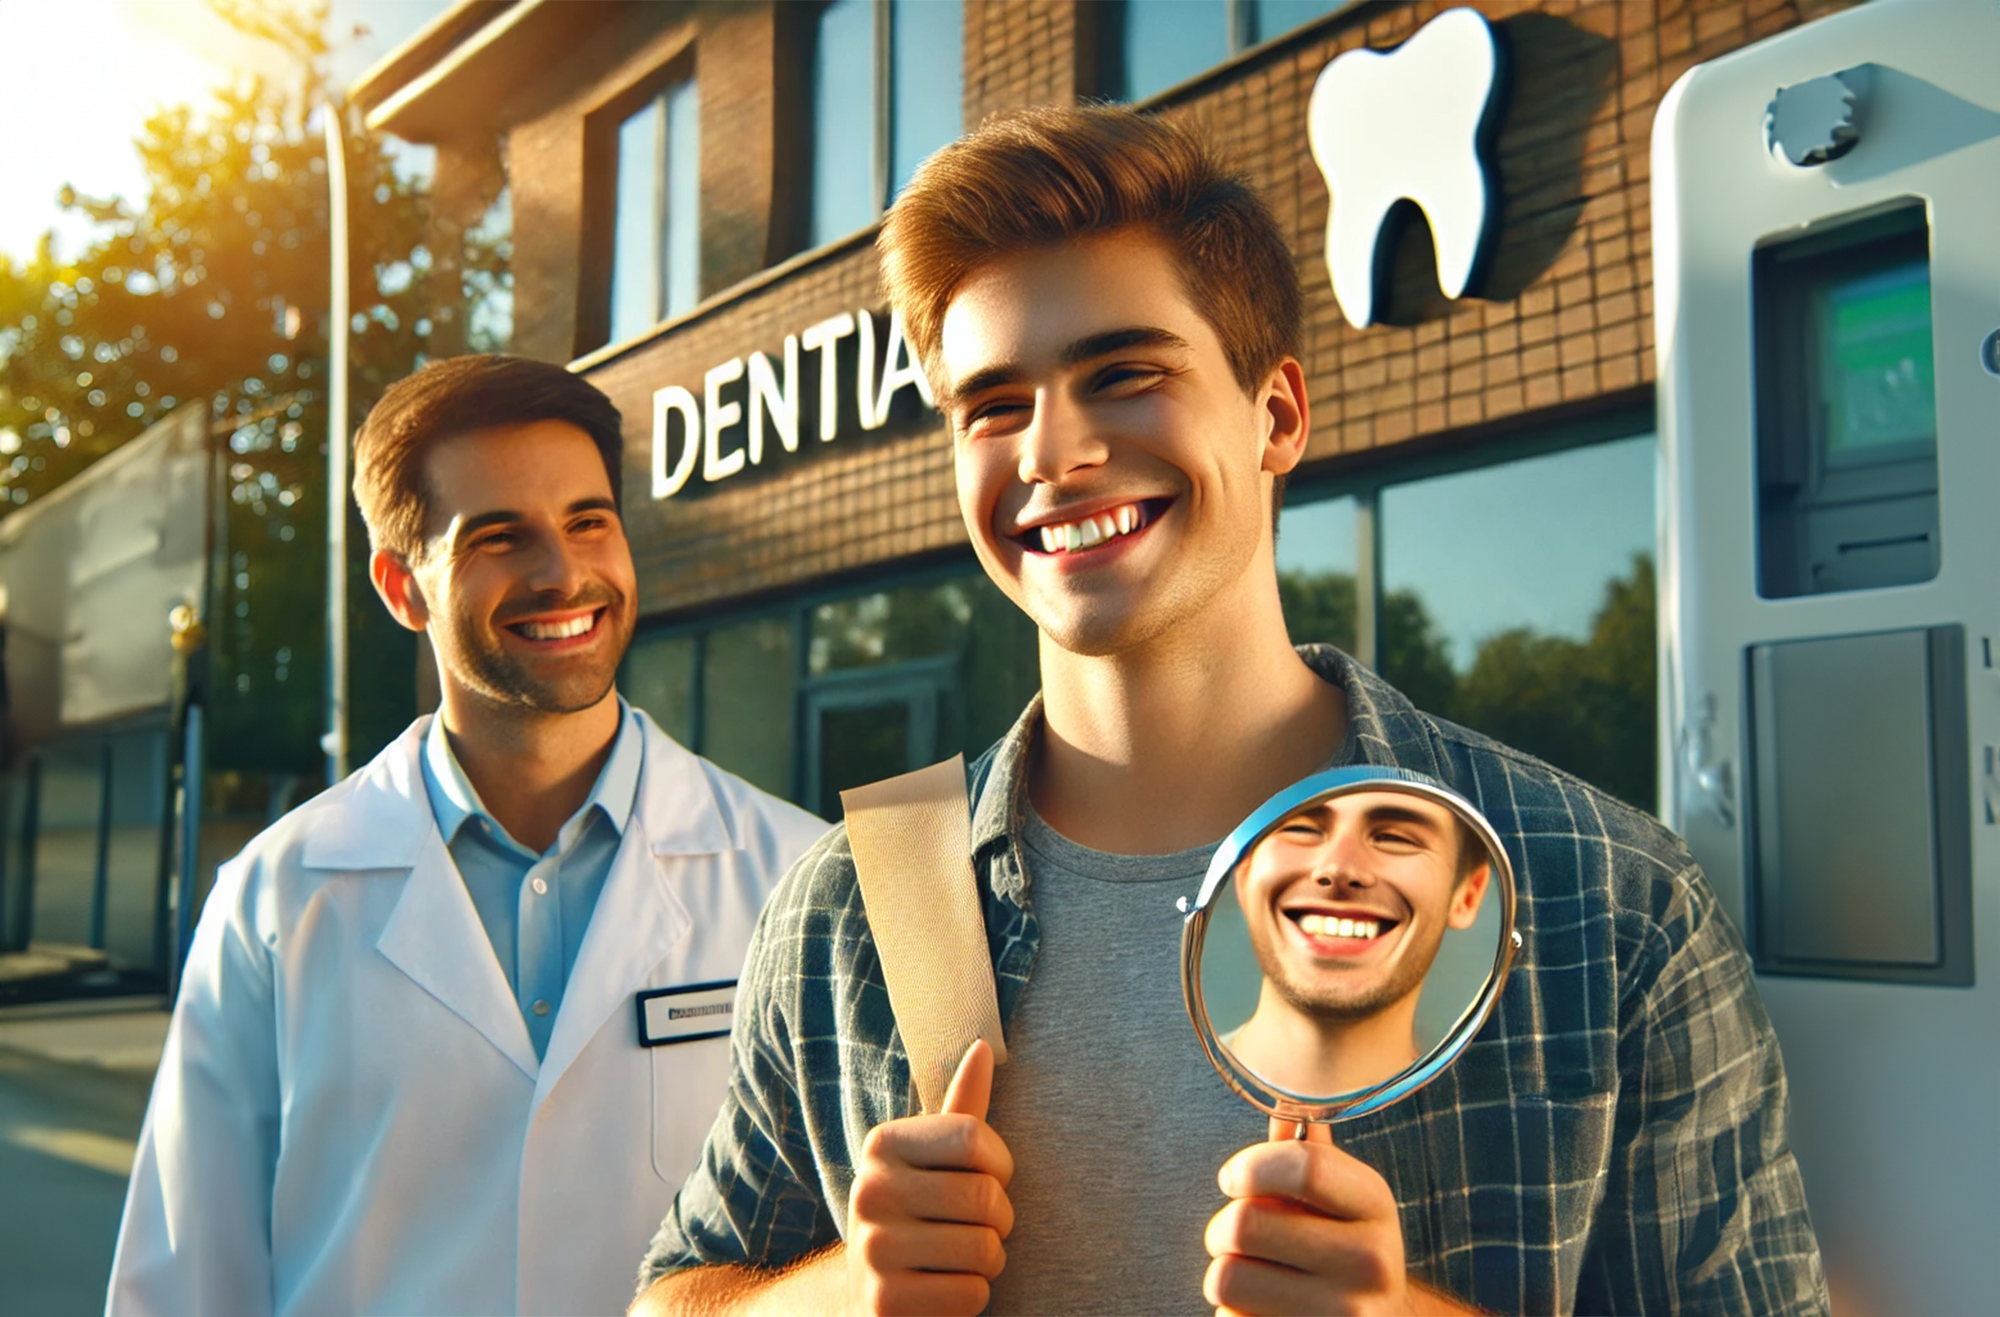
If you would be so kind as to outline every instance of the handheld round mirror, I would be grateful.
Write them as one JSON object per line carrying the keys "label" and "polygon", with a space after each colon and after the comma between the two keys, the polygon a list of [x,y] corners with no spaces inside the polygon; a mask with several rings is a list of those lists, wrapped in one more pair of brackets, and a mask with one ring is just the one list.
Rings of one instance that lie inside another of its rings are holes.
{"label": "handheld round mirror", "polygon": [[1182,978],[1187,1008],[1208,1057],[1232,1088],[1268,1115],[1301,1122],[1332,1122],[1372,1112],[1417,1090],[1449,1066],[1492,1012],[1517,947],[1513,869],[1492,826],[1465,798],[1427,777],[1390,767],[1336,769],[1309,777],[1271,798],[1223,841],[1191,907],[1183,903]]}

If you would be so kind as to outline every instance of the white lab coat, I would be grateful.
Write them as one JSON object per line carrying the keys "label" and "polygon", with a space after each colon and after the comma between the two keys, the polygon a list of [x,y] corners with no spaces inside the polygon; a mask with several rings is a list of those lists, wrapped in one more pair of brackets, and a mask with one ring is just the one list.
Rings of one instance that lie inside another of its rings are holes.
{"label": "white lab coat", "polygon": [[423,718],[363,770],[279,822],[222,869],[199,922],[140,1142],[111,1276],[107,1311],[119,1317],[259,1317],[263,1314],[621,1313],[631,1298],[638,1262],[712,1127],[730,1072],[726,1037],[641,1048],[637,996],[644,989],[737,979],[757,914],[780,876],[827,824],[698,758],[642,717],[647,743],[633,814],[599,898],[540,1063],[486,932],[434,823],[419,766]]}

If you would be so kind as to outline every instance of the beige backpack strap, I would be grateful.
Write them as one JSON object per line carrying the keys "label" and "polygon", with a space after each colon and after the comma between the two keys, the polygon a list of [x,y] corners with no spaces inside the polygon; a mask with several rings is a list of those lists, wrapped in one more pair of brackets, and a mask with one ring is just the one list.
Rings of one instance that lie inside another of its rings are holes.
{"label": "beige backpack strap", "polygon": [[850,843],[866,911],[895,1019],[909,1058],[912,1077],[925,1113],[939,1112],[956,1067],[974,1038],[986,1038],[998,1060],[1005,1060],[996,989],[977,884],[971,865],[970,818],[963,758],[956,755],[947,762],[841,793]]}

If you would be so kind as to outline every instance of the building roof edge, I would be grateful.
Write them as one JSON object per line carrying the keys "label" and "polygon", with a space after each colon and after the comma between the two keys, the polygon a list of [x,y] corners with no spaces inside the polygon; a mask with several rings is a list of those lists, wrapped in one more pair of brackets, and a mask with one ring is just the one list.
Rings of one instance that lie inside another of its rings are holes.
{"label": "building roof edge", "polygon": [[370,111],[449,56],[453,49],[512,5],[515,0],[458,0],[361,73],[346,89],[347,100]]}

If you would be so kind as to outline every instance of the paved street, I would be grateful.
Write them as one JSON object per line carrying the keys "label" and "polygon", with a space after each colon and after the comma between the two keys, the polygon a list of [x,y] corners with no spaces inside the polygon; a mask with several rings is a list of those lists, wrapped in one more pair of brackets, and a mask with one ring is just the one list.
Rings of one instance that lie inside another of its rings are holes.
{"label": "paved street", "polygon": [[100,1312],[132,1154],[168,1020],[156,1000],[140,1003],[80,1003],[0,1010],[0,1317],[62,1317]]}

